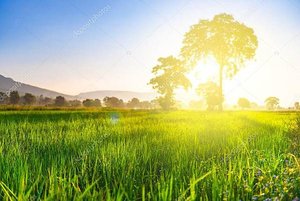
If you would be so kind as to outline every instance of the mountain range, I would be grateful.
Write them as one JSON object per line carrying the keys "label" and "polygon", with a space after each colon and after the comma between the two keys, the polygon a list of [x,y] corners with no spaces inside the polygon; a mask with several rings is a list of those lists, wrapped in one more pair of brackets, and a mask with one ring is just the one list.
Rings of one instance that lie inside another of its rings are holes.
{"label": "mountain range", "polygon": [[125,101],[127,101],[133,98],[137,98],[141,100],[152,100],[156,97],[156,93],[139,92],[127,91],[107,90],[103,90],[88,92],[84,92],[77,95],[71,95],[65,94],[51,90],[46,89],[34,86],[16,81],[11,78],[5,77],[2,75],[0,75],[0,91],[6,93],[12,91],[17,91],[22,95],[26,93],[30,93],[36,96],[38,96],[42,95],[46,97],[54,98],[58,96],[64,96],[65,98],[70,100],[75,99],[81,100],[88,99],[98,99],[102,100],[103,98],[107,96],[112,97],[112,96],[117,97],[124,100]]}

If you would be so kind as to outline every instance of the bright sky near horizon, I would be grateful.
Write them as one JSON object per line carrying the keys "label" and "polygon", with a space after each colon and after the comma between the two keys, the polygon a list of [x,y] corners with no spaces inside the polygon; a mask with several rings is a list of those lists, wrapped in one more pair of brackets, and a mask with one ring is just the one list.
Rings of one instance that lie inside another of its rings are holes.
{"label": "bright sky near horizon", "polygon": [[[151,69],[157,62],[157,58],[172,55],[178,55],[184,35],[190,27],[201,19],[211,19],[214,15],[225,12],[233,15],[235,19],[254,29],[259,41],[259,45],[255,59],[247,63],[245,67],[231,80],[225,80],[224,89],[226,102],[231,104],[235,103],[239,97],[245,97],[262,105],[267,96],[275,96],[279,97],[283,106],[292,106],[295,101],[300,101],[300,62],[299,58],[300,48],[300,1],[295,0],[281,1],[268,0],[242,1],[228,0],[224,1],[218,0],[201,1],[197,0],[171,0],[165,1],[153,0],[112,1],[48,0],[42,1],[34,0],[22,1],[0,0],[0,74],[22,82],[69,94],[76,94],[86,91],[111,89],[112,90],[151,91],[151,86],[147,85],[151,76]],[[200,62],[196,69],[189,75],[193,81],[194,87],[200,82],[215,78],[217,67],[213,61],[209,61],[205,64]],[[178,97],[183,101],[198,98],[191,89],[189,92],[179,93]]]}

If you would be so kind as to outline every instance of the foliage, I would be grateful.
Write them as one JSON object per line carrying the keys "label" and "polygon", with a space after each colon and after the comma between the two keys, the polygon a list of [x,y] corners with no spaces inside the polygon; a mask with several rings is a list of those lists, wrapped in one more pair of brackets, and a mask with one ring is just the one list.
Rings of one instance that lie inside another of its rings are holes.
{"label": "foliage", "polygon": [[55,106],[62,107],[62,106],[66,106],[67,102],[65,98],[62,96],[58,96],[56,97],[54,103],[55,101],[54,105],[55,103]]}
{"label": "foliage", "polygon": [[238,106],[244,109],[246,108],[250,108],[251,106],[251,104],[249,100],[245,98],[239,98],[238,102]]}
{"label": "foliage", "polygon": [[207,106],[207,110],[212,111],[210,110],[214,110],[222,101],[223,103],[223,96],[220,96],[219,90],[219,86],[215,83],[210,81],[209,82],[202,84],[199,85],[197,89],[198,96],[199,95],[205,97],[206,102]]}
{"label": "foliage", "polygon": [[2,92],[0,92],[0,104],[8,104],[9,100],[8,95],[7,97],[6,93]]}
{"label": "foliage", "polygon": [[44,97],[41,95],[38,99],[38,101],[39,105],[43,105],[46,106],[50,105],[54,103],[54,100],[52,98],[48,97]]}
{"label": "foliage", "polygon": [[154,106],[151,102],[147,101],[141,101],[139,104],[139,108],[142,109],[155,109],[155,104]]}
{"label": "foliage", "polygon": [[24,104],[27,105],[31,105],[35,103],[36,103],[36,98],[33,94],[27,93],[26,92],[23,98],[24,100]]}
{"label": "foliage", "polygon": [[266,106],[268,110],[272,110],[276,109],[279,105],[279,98],[275,97],[268,97],[265,101]]}
{"label": "foliage", "polygon": [[122,99],[118,99],[117,97],[105,97],[103,100],[104,103],[106,107],[115,108],[123,108],[125,105]]}
{"label": "foliage", "polygon": [[82,105],[81,101],[77,100],[70,100],[69,102],[68,100],[68,105],[71,107],[80,107]]}
{"label": "foliage", "polygon": [[9,100],[10,104],[11,104],[15,105],[19,103],[20,99],[20,95],[19,95],[18,91],[13,91],[11,92],[10,93]]}
{"label": "foliage", "polygon": [[91,99],[87,99],[83,101],[83,105],[86,107],[101,107],[102,105],[101,106],[101,101],[98,99],[93,100]]}
{"label": "foliage", "polygon": [[183,64],[183,62],[176,58],[172,56],[168,56],[170,57],[163,58],[159,58],[158,60],[159,64],[152,69],[152,73],[153,73],[155,77],[151,79],[149,84],[151,84],[154,90],[155,89],[161,95],[158,99],[158,101],[160,105],[163,109],[169,109],[175,104],[174,95],[174,90],[179,87],[183,87],[184,89],[188,89],[191,85],[190,81],[188,79],[185,75],[186,69]]}
{"label": "foliage", "polygon": [[130,108],[139,108],[140,106],[140,100],[137,98],[133,98],[127,103],[127,107]]}
{"label": "foliage", "polygon": [[296,110],[300,110],[300,106],[299,102],[295,102],[294,107]]}
{"label": "foliage", "polygon": [[[224,72],[230,78],[234,76],[246,62],[254,57],[258,44],[257,38],[252,29],[237,21],[230,15],[226,14],[221,14],[214,16],[213,20],[201,20],[195,25],[191,26],[190,31],[186,33],[181,51],[181,54],[185,61],[190,67],[194,67],[199,60],[210,56],[214,57],[220,68],[220,73],[219,88],[220,86],[219,96],[223,96],[222,88],[223,74]],[[222,102],[218,105],[222,110]]]}

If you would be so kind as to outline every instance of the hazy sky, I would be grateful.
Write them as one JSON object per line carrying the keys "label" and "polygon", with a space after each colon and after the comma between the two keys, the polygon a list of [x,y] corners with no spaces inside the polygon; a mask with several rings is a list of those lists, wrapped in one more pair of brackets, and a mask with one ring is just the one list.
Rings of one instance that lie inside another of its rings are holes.
{"label": "hazy sky", "polygon": [[[197,23],[201,19],[211,19],[214,15],[225,12],[231,14],[238,20],[253,28],[259,41],[256,58],[245,66],[234,79],[225,81],[225,94],[227,103],[235,103],[239,97],[246,97],[261,104],[267,96],[278,96],[283,106],[292,105],[295,100],[300,101],[300,1],[295,0],[283,1],[267,0],[251,1],[225,1],[217,0],[202,1],[198,0],[172,1],[147,0],[117,1],[79,1],[63,0],[26,1],[0,0],[0,74],[10,77],[23,82],[69,94],[75,94],[85,91],[110,89],[115,90],[152,91],[147,84],[151,76],[151,69],[156,63],[158,57],[178,54],[180,49],[184,33],[189,30],[190,25]],[[215,78],[217,67],[213,60],[205,64],[200,62],[194,72],[189,75],[193,81],[194,87],[200,82]],[[182,100],[196,98],[191,89],[188,93],[177,94]]]}

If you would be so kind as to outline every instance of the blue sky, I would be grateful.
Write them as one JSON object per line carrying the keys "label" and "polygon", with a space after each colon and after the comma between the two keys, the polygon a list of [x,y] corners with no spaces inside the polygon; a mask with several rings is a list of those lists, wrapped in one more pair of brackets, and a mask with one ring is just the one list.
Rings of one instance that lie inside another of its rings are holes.
{"label": "blue sky", "polygon": [[[118,90],[151,91],[151,87],[146,84],[151,77],[151,69],[156,63],[158,57],[178,54],[184,34],[192,24],[197,23],[199,19],[209,19],[217,14],[225,12],[231,14],[238,20],[253,28],[259,40],[259,46],[255,60],[248,63],[245,68],[232,80],[225,80],[225,88],[226,102],[233,103],[240,97],[246,97],[253,101],[263,104],[263,100],[268,96],[279,96],[283,105],[287,106],[300,99],[300,63],[298,55],[300,51],[300,4],[297,0],[279,1],[264,0],[246,1],[223,1],[219,0],[201,1],[195,0],[157,1],[143,0],[121,1],[63,1],[59,0],[27,1],[0,0],[0,74],[34,85],[70,94],[76,94],[83,91],[111,89]],[[199,66],[191,74],[194,86],[208,79],[213,79],[216,68],[213,63],[209,66],[199,62]],[[192,90],[188,92],[178,92],[178,97],[185,101],[197,98]]]}

